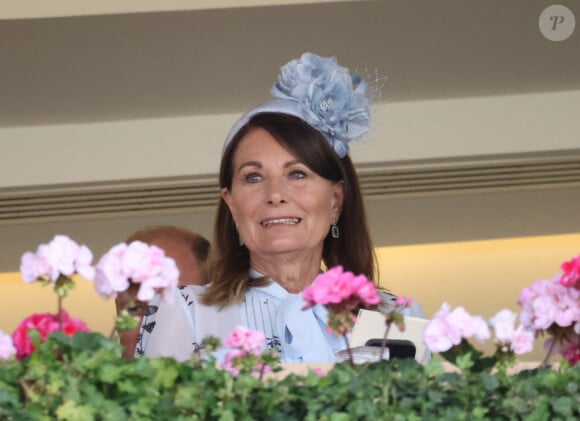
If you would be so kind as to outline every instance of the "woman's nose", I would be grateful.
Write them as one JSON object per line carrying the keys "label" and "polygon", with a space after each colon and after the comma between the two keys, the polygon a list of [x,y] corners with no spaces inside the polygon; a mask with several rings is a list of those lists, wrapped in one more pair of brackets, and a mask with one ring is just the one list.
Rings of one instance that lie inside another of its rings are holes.
{"label": "woman's nose", "polygon": [[286,199],[284,191],[284,184],[281,180],[275,179],[270,179],[268,183],[267,199],[268,203],[272,204],[276,204],[285,203]]}

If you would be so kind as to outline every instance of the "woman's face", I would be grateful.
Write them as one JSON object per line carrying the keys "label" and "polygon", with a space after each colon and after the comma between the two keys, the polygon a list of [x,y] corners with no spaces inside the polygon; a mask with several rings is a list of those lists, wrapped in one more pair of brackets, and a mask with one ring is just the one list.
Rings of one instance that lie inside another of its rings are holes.
{"label": "woman's face", "polygon": [[257,128],[252,130],[241,140],[233,157],[233,177],[231,189],[222,188],[222,196],[231,212],[240,234],[253,259],[259,256],[284,253],[322,253],[323,242],[334,219],[339,217],[343,199],[343,182],[333,182],[319,176],[282,146],[265,129]]}

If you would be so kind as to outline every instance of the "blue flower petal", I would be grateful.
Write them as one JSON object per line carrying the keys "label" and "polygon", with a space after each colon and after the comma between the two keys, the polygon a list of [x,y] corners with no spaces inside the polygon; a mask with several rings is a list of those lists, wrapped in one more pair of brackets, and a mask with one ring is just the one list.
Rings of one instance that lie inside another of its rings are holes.
{"label": "blue flower petal", "polygon": [[349,142],[360,137],[369,131],[370,120],[369,101],[366,95],[366,84],[363,78],[357,75],[351,77],[347,69],[339,65],[333,57],[326,58],[310,53],[304,53],[299,60],[292,60],[280,69],[278,80],[272,87],[270,92],[273,97],[294,101],[297,103],[300,114],[305,121],[324,134],[333,148],[340,157],[344,157],[349,151]]}

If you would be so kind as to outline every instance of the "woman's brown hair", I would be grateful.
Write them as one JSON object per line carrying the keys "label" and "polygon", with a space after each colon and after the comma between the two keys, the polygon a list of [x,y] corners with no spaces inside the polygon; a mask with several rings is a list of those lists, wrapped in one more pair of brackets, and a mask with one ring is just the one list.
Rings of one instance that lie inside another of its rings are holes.
{"label": "woman's brown hair", "polygon": [[[340,231],[340,238],[332,238],[329,232],[324,241],[322,259],[327,268],[341,264],[345,270],[358,274],[364,274],[370,279],[375,279],[376,262],[372,243],[367,225],[366,215],[357,175],[350,157],[339,158],[323,135],[318,131],[299,118],[285,114],[265,112],[254,115],[235,135],[225,149],[222,158],[219,177],[220,187],[231,189],[233,176],[232,162],[239,143],[250,131],[259,128],[266,130],[275,140],[321,177],[334,182],[344,181],[344,197],[342,211],[337,224]],[[224,306],[235,301],[241,301],[250,286],[264,284],[264,279],[251,279],[248,274],[250,267],[250,255],[248,249],[239,243],[239,236],[230,211],[224,200],[220,199],[218,206],[214,230],[214,243],[211,248],[209,267],[212,282],[203,297],[204,304]]]}

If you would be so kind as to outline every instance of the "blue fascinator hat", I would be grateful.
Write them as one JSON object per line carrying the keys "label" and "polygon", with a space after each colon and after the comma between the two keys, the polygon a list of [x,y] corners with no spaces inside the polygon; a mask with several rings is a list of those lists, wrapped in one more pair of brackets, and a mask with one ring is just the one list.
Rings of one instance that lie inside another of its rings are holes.
{"label": "blue fascinator hat", "polygon": [[323,57],[307,52],[302,55],[300,59],[290,61],[280,69],[278,79],[272,87],[270,93],[274,99],[251,110],[244,115],[234,124],[227,137],[223,147],[222,153],[235,135],[254,115],[264,112],[275,112],[298,117],[323,134],[338,156],[342,158],[348,154],[351,142],[360,138],[370,130],[370,119],[369,100],[366,94],[366,83],[360,75],[351,76],[348,69],[337,64],[335,57]]}

